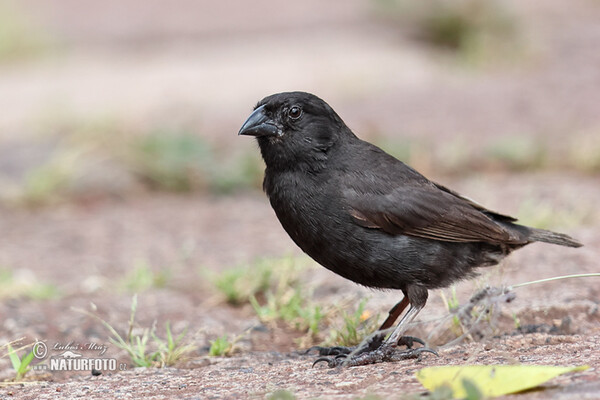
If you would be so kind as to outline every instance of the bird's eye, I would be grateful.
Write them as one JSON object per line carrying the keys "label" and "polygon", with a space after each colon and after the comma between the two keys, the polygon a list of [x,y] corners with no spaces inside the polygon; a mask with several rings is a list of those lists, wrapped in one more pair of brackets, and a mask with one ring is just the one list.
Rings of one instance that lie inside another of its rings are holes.
{"label": "bird's eye", "polygon": [[302,115],[302,110],[300,107],[296,106],[292,106],[289,111],[288,114],[289,118],[293,120],[298,120]]}

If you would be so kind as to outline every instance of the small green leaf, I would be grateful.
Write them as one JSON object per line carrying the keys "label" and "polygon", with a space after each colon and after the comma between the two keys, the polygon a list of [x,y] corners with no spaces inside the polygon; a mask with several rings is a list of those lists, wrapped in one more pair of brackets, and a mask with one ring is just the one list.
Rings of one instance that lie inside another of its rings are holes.
{"label": "small green leaf", "polygon": [[9,357],[11,361],[14,370],[18,372],[19,369],[21,364],[21,359],[20,361],[19,357],[10,344],[7,345],[7,346]]}
{"label": "small green leaf", "polygon": [[24,376],[26,372],[30,371],[29,370],[29,365],[33,359],[34,355],[33,351],[30,351],[21,361],[20,368],[18,369],[18,373],[20,376]]}
{"label": "small green leaf", "polygon": [[474,382],[466,378],[462,380],[462,384],[465,390],[467,400],[479,400],[483,398],[482,392],[480,388]]}

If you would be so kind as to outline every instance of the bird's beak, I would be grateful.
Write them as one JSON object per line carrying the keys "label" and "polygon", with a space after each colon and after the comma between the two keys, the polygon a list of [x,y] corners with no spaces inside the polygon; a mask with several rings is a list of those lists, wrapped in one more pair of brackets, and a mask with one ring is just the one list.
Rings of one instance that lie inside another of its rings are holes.
{"label": "bird's beak", "polygon": [[238,135],[245,135],[258,137],[265,136],[279,136],[280,130],[272,120],[265,114],[265,106],[263,105],[254,110],[245,122],[238,133]]}

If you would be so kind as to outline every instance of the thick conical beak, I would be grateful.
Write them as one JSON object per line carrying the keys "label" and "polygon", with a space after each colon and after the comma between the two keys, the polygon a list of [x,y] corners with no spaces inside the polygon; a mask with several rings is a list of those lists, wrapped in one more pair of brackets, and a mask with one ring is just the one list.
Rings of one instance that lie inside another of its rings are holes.
{"label": "thick conical beak", "polygon": [[245,122],[238,133],[238,135],[245,135],[258,137],[263,136],[279,136],[279,128],[275,124],[265,113],[265,106],[263,105],[254,110]]}

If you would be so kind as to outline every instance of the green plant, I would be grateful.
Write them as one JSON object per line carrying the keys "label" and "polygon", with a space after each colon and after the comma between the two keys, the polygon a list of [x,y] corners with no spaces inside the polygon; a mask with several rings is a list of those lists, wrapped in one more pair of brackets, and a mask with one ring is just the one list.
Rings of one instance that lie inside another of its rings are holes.
{"label": "green plant", "polygon": [[167,269],[162,269],[155,271],[150,267],[146,261],[137,261],[134,269],[129,272],[121,282],[120,286],[130,292],[141,292],[153,288],[165,288],[171,277],[171,272]]}
{"label": "green plant", "polygon": [[519,318],[516,313],[513,312],[512,315],[513,320],[514,324],[514,328],[517,330],[521,327],[521,323]]}
{"label": "green plant", "polygon": [[452,285],[450,288],[450,297],[446,297],[445,291],[440,291],[440,295],[445,305],[447,310],[452,317],[452,325],[451,329],[456,336],[460,336],[465,332],[465,328],[460,320],[458,315],[458,311],[460,306],[460,302],[457,296],[456,290],[456,286]]}
{"label": "green plant", "polygon": [[210,340],[209,356],[230,356],[237,350],[236,346],[237,342],[247,335],[251,328],[247,329],[247,330],[236,336],[231,338],[229,335],[225,334],[213,340]]}
{"label": "green plant", "polygon": [[159,355],[158,360],[161,366],[172,366],[188,357],[189,353],[195,350],[195,346],[191,344],[187,344],[183,342],[184,337],[186,336],[187,330],[185,330],[176,337],[172,334],[169,321],[167,321],[165,326],[166,338],[162,339],[157,336],[155,330],[151,330],[151,335],[158,348],[158,353]]}
{"label": "green plant", "polygon": [[264,168],[261,158],[256,151],[247,151],[228,157],[219,157],[217,152],[217,156],[212,156],[219,159],[218,163],[215,159],[208,169],[209,187],[212,192],[220,194],[228,194],[245,189],[256,189],[261,187]]}
{"label": "green plant", "polygon": [[248,267],[240,267],[227,270],[217,275],[212,276],[213,285],[224,295],[227,302],[232,305],[240,305],[249,301],[249,297],[264,293],[271,284],[271,279],[273,274],[273,270],[271,265],[264,263],[255,263]]}
{"label": "green plant", "polygon": [[[128,333],[125,340],[110,324],[94,315],[91,315],[99,320],[109,330],[112,335],[109,339],[113,344],[127,352],[135,366],[148,367],[156,365],[158,355],[158,351],[149,352],[148,345],[148,341],[150,337],[150,330],[146,328],[141,335],[133,335],[135,323],[135,316],[137,309],[137,295],[133,295],[129,323]],[[151,329],[155,330],[155,323]]]}
{"label": "green plant", "polygon": [[128,150],[121,156],[131,167],[138,177],[156,189],[175,191],[207,190],[220,194],[230,193],[239,189],[256,188],[260,186],[262,175],[262,162],[257,154],[249,151],[238,154],[224,156],[220,150],[202,138],[180,129],[170,130],[161,129],[138,137],[132,140]]}
{"label": "green plant", "polygon": [[452,50],[470,60],[476,60],[491,57],[498,60],[500,55],[513,54],[519,47],[517,21],[516,17],[503,2],[484,0],[458,0],[454,1],[436,0],[424,0],[417,2],[413,2],[406,0],[377,0],[376,4],[381,16],[387,19],[397,22],[402,28],[411,31],[416,38],[435,46]]}
{"label": "green plant", "polygon": [[136,173],[154,188],[176,191],[188,191],[206,186],[207,178],[206,170],[211,162],[211,148],[202,138],[186,132],[176,131],[172,132],[166,131],[158,131],[142,136],[134,140],[130,149],[128,160]]}
{"label": "green plant", "polygon": [[268,291],[266,294],[266,303],[261,306],[254,296],[250,297],[250,301],[256,313],[261,320],[268,323],[280,320],[285,322],[292,328],[299,331],[305,332],[312,337],[316,336],[319,332],[319,324],[324,316],[321,307],[313,304],[309,299],[309,296],[301,287],[298,286],[289,288],[280,288],[275,292]]}
{"label": "green plant", "polygon": [[210,340],[209,356],[226,356],[231,354],[233,350],[233,346],[234,346],[233,342],[229,341],[228,337],[225,333],[225,335],[221,336],[214,340]]}
{"label": "green plant", "polygon": [[301,272],[307,268],[310,262],[307,258],[301,257],[286,256],[275,258],[260,258],[247,265],[233,268],[217,273],[206,270],[201,271],[224,296],[226,301],[230,304],[238,306],[249,302],[251,297],[255,297],[261,299],[265,297],[267,291],[271,288],[282,286],[291,286],[297,283]]}
{"label": "green plant", "polygon": [[356,310],[350,313],[343,309],[337,310],[342,314],[343,323],[342,327],[338,329],[334,328],[330,330],[328,339],[325,343],[343,346],[355,346],[362,342],[367,336],[375,331],[379,326],[379,315],[373,316],[366,309],[366,305],[369,300],[365,298],[360,301]]}
{"label": "green plant", "polygon": [[23,358],[20,358],[15,349],[14,350],[9,342],[6,346],[8,351],[8,355],[10,359],[11,363],[16,374],[14,380],[19,381],[24,378],[27,372],[31,369],[29,366],[32,361],[34,357],[34,353],[33,349],[28,353],[23,356]]}
{"label": "green plant", "polygon": [[477,384],[477,383],[472,381],[472,380],[464,378],[462,381],[462,384],[465,390],[466,394],[466,400],[479,400],[483,398],[484,397],[481,390]]}
{"label": "green plant", "polygon": [[31,206],[38,206],[56,202],[61,200],[66,197],[69,193],[70,188],[80,172],[84,169],[83,166],[86,158],[90,153],[90,148],[57,147],[44,163],[31,169],[26,172],[23,181],[20,186],[15,200],[20,203]]}
{"label": "green plant", "polygon": [[[251,294],[248,299],[261,321],[268,323],[272,323],[280,320],[285,322],[290,327],[299,331],[306,332],[309,337],[317,336],[319,329],[319,323],[324,317],[321,307],[310,302],[311,291],[304,288],[299,279],[301,272],[308,267],[307,258],[297,258],[288,256],[280,259],[264,259],[259,261],[260,268],[264,268],[271,271],[269,285],[263,286],[264,291]],[[265,301],[258,301],[259,294]]]}
{"label": "green plant", "polygon": [[50,283],[40,282],[33,274],[26,271],[21,271],[16,277],[12,270],[0,267],[0,299],[7,298],[14,298],[23,297],[35,300],[41,300],[52,299],[60,297],[60,292],[56,286]]}
{"label": "green plant", "polygon": [[452,388],[448,385],[443,385],[438,387],[434,390],[428,393],[424,396],[418,395],[411,397],[411,400],[451,400],[455,399]]}
{"label": "green plant", "polygon": [[485,162],[489,164],[498,163],[506,169],[513,170],[525,170],[540,169],[546,164],[547,156],[547,150],[544,144],[531,136],[520,135],[514,136],[502,137],[489,144],[484,150],[484,154]]}
{"label": "green plant", "polygon": [[141,334],[134,334],[135,322],[135,316],[137,309],[137,295],[133,295],[129,322],[128,325],[128,332],[125,338],[118,333],[108,322],[96,315],[85,310],[76,309],[76,311],[83,313],[101,322],[104,327],[111,333],[109,340],[119,348],[127,352],[136,367],[160,367],[171,366],[185,359],[191,352],[195,350],[195,346],[190,343],[184,343],[185,331],[175,337],[172,333],[168,321],[166,324],[166,339],[159,338],[156,333],[156,321],[152,324],[151,328],[144,328]]}

